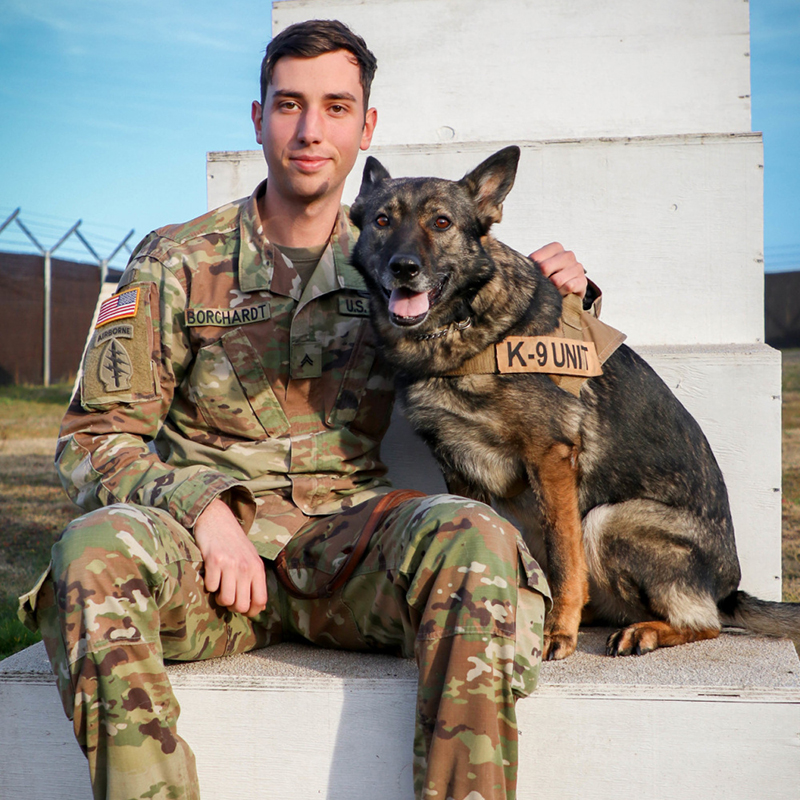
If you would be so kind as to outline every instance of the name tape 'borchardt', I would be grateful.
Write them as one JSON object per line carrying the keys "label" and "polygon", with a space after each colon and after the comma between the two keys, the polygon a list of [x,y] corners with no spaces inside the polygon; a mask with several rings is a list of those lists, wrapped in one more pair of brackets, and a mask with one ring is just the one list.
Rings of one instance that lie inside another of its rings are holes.
{"label": "name tape 'borchardt'", "polygon": [[602,375],[602,370],[594,342],[576,340],[547,336],[534,337],[508,337],[495,345],[498,370],[501,373],[514,373],[535,372],[590,377]]}
{"label": "name tape 'borchardt'", "polygon": [[186,325],[190,327],[202,327],[206,326],[219,327],[237,327],[241,325],[264,321],[270,319],[270,306],[266,303],[238,308],[187,308],[185,314]]}

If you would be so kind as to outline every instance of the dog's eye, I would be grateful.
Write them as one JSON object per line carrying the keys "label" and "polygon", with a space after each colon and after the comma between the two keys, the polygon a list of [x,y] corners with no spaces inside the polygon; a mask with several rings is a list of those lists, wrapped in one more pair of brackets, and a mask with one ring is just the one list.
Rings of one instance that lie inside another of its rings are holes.
{"label": "dog's eye", "polygon": [[380,227],[388,227],[390,223],[389,218],[383,214],[379,214],[375,220],[375,224]]}
{"label": "dog's eye", "polygon": [[447,218],[443,216],[438,216],[434,221],[434,225],[437,229],[441,230],[445,230],[451,226],[451,221]]}

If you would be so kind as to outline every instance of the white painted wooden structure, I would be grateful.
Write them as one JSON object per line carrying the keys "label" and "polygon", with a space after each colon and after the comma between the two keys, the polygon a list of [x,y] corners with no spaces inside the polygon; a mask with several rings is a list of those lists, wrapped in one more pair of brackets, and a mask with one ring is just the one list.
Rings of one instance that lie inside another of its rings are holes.
{"label": "white painted wooden structure", "polygon": [[[576,251],[605,293],[603,317],[626,334],[704,427],[729,484],[745,588],[768,599],[780,597],[780,356],[763,344],[762,155],[760,135],[750,132],[748,4],[739,0],[610,0],[601,4],[588,0],[286,0],[273,3],[273,28],[311,17],[343,19],[364,36],[380,61],[372,100],[380,112],[373,153],[396,175],[432,174],[456,178],[507,142],[522,144],[520,170],[497,235],[523,251],[557,239]],[[790,643],[731,636],[633,659],[607,659],[601,654],[602,632],[583,631],[576,657],[543,667],[539,691],[518,705],[523,744],[519,797],[662,800],[800,797],[800,663]],[[410,754],[415,668],[400,660],[280,645],[248,656],[169,668],[183,712],[179,728],[195,750],[204,798],[411,800]],[[0,664],[0,798],[89,798],[88,778],[52,684],[40,645]],[[443,484],[424,447],[396,415],[384,449],[396,486],[437,491]],[[260,151],[208,154],[209,208],[249,193],[266,172]],[[360,180],[360,161],[345,191],[352,201]]]}
{"label": "white painted wooden structure", "polygon": [[371,100],[380,113],[377,144],[527,140],[738,132],[750,130],[749,7],[743,0],[649,0],[645,3],[634,0],[437,0],[288,0],[273,3],[273,28],[277,31],[296,21],[316,17],[341,19],[364,37],[380,63]]}
{"label": "white painted wooden structure", "polygon": [[[577,654],[564,662],[543,664],[538,692],[517,704],[521,740],[519,800],[755,800],[797,800],[800,781],[800,665],[791,642],[735,636],[654,653],[644,658],[610,659],[601,654],[607,631],[582,631]],[[411,754],[416,678],[414,662],[383,656],[344,653],[284,643],[252,654],[167,668],[181,709],[180,729],[194,749],[204,799],[219,800],[305,800],[315,797],[337,800],[412,800]],[[91,795],[85,762],[62,711],[41,644],[0,663],[0,798],[7,800],[89,800]]]}

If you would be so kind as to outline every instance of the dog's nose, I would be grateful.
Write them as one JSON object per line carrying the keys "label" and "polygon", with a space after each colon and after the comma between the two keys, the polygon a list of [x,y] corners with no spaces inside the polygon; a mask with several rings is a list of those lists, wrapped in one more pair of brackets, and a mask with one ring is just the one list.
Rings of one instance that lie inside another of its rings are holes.
{"label": "dog's nose", "polygon": [[419,274],[421,267],[420,261],[415,256],[399,254],[394,254],[389,262],[389,267],[391,271],[396,278],[408,280]]}

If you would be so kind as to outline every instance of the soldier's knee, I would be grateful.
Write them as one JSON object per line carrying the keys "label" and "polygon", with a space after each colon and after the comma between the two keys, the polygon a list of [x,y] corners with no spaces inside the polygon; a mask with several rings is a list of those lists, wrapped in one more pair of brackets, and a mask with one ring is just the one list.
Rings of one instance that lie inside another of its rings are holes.
{"label": "soldier's knee", "polygon": [[440,495],[430,507],[428,522],[432,531],[431,535],[441,540],[443,534],[449,534],[458,551],[463,554],[463,558],[467,564],[479,553],[490,553],[495,557],[515,563],[518,557],[517,544],[518,533],[512,524],[501,516],[491,507],[483,503],[451,495]]}
{"label": "soldier's knee", "polygon": [[88,513],[72,521],[52,549],[52,563],[54,575],[59,578],[69,571],[84,570],[97,572],[101,565],[110,566],[113,561],[116,567],[126,563],[152,560],[153,546],[153,525],[146,515],[132,505],[114,504]]}

